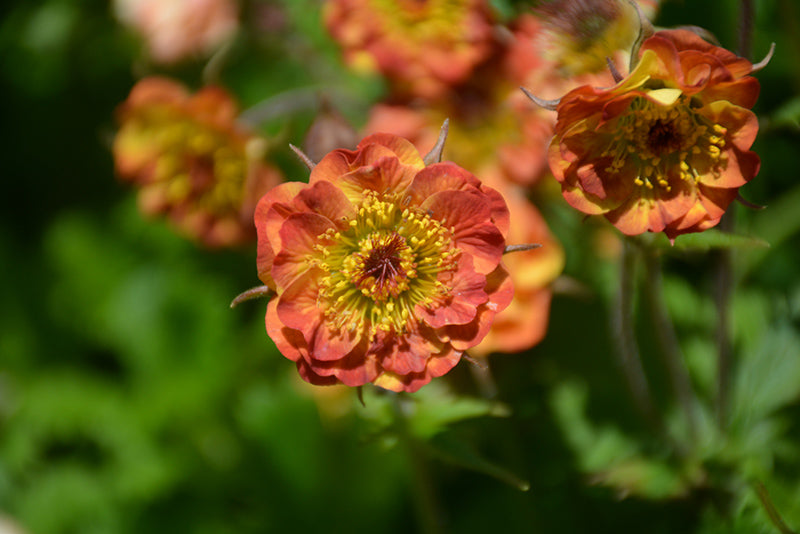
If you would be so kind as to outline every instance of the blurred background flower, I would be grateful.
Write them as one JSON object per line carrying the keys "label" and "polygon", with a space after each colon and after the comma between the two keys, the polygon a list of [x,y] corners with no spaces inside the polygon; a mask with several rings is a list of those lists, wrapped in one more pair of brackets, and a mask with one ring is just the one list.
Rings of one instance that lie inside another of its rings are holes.
{"label": "blurred background flower", "polygon": [[165,78],[149,77],[138,82],[118,111],[120,128],[115,138],[113,150],[117,172],[122,179],[135,183],[139,188],[139,204],[146,214],[166,213],[185,233],[211,247],[239,245],[256,239],[252,218],[258,198],[282,181],[280,171],[263,160],[266,143],[236,124],[237,107],[229,94],[219,87],[206,87],[191,96],[181,84]]}
{"label": "blurred background flower", "polygon": [[238,3],[234,0],[114,0],[115,13],[121,22],[136,32],[144,42],[148,55],[157,63],[174,63],[180,61],[209,55],[233,37],[238,28]]}
{"label": "blurred background flower", "polygon": [[488,56],[493,46],[492,20],[488,4],[483,0],[434,0],[421,2],[402,0],[329,0],[325,6],[325,22],[332,36],[341,44],[346,61],[357,70],[380,72],[392,82],[394,91],[407,97],[437,98],[446,93],[447,89],[466,80],[474,68]]}

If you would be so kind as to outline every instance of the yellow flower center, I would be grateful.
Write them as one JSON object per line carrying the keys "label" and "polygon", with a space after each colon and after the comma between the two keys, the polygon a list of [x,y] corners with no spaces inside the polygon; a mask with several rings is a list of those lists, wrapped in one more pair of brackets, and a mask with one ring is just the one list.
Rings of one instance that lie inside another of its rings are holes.
{"label": "yellow flower center", "polygon": [[[670,175],[677,175],[682,180],[697,183],[701,175],[696,168],[698,162],[708,163],[713,175],[719,176],[722,151],[726,129],[696,112],[688,103],[686,97],[682,96],[673,104],[668,106],[659,105],[641,97],[634,100],[629,111],[611,126],[616,132],[602,156],[612,156],[612,161],[606,172],[617,173],[631,161],[638,167],[638,173],[634,183],[649,189],[659,186],[670,192]],[[677,173],[670,173],[670,169],[677,169]]]}
{"label": "yellow flower center", "polygon": [[380,13],[380,20],[384,22],[386,30],[396,32],[407,39],[412,35],[421,41],[433,38],[437,39],[456,40],[454,31],[466,17],[467,2],[463,0],[373,0],[374,9]]}
{"label": "yellow flower center", "polygon": [[330,229],[318,237],[320,243],[315,246],[317,253],[310,261],[311,265],[321,268],[326,273],[321,279],[317,306],[324,311],[328,324],[335,330],[368,331],[371,336],[380,331],[402,334],[413,317],[416,305],[431,306],[449,290],[439,279],[439,273],[455,270],[460,251],[451,244],[453,231],[418,208],[402,208],[396,196],[382,197],[374,192],[368,192],[346,231]]}
{"label": "yellow flower center", "polygon": [[181,117],[162,109],[154,108],[136,118],[132,124],[133,131],[146,143],[152,143],[158,154],[155,165],[154,181],[166,184],[167,200],[172,203],[190,201],[200,209],[216,213],[224,213],[232,210],[237,211],[241,201],[246,173],[245,149],[232,143],[226,135],[195,121]]}

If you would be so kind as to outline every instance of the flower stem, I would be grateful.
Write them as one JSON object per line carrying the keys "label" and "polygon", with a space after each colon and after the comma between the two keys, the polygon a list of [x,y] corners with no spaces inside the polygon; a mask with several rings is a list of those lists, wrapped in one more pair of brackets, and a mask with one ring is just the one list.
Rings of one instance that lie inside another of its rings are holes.
{"label": "flower stem", "polygon": [[[717,312],[717,322],[715,332],[715,337],[717,349],[717,390],[715,408],[717,423],[720,429],[724,429],[727,425],[730,383],[733,365],[733,356],[730,337],[729,318],[730,301],[733,289],[733,263],[732,252],[726,248],[715,252],[714,281],[713,295]],[[723,216],[719,226],[722,231],[732,233],[734,229],[734,210],[735,206],[731,206],[728,213]]]}
{"label": "flower stem", "polygon": [[752,39],[754,16],[754,5],[753,0],[741,0],[740,4],[739,23],[738,54],[747,59],[751,58],[752,44]]}
{"label": "flower stem", "polygon": [[764,509],[774,526],[783,534],[795,534],[797,533],[787,526],[778,512],[771,500],[765,486],[762,482],[759,481],[754,484],[754,488],[759,499]]}
{"label": "flower stem", "polygon": [[412,484],[412,496],[419,522],[420,530],[423,534],[440,534],[441,530],[439,521],[440,515],[432,481],[427,468],[422,447],[412,435],[409,429],[406,415],[404,411],[403,401],[408,401],[400,395],[393,395],[393,406],[395,418],[395,423],[399,438],[411,468]]}
{"label": "flower stem", "polygon": [[634,332],[633,309],[634,304],[635,282],[636,252],[628,241],[624,239],[622,256],[619,271],[620,282],[616,298],[613,303],[611,316],[613,337],[616,348],[615,353],[637,408],[648,423],[660,432],[663,432],[663,424],[659,415],[655,408],[647,379],[643,369],[640,355]]}
{"label": "flower stem", "polygon": [[688,424],[690,440],[696,443],[698,425],[696,408],[697,402],[692,386],[691,381],[674,327],[666,308],[663,291],[663,277],[660,259],[652,250],[645,250],[646,290],[651,315],[655,324],[655,334],[662,351],[674,394],[677,398]]}

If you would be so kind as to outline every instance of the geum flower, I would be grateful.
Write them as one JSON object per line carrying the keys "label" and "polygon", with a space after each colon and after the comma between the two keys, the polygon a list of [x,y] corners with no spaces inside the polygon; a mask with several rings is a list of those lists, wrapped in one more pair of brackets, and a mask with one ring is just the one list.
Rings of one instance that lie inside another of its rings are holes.
{"label": "geum flower", "polygon": [[389,79],[395,92],[408,96],[434,99],[443,96],[449,89],[465,80],[477,65],[488,57],[494,45],[494,37],[490,10],[486,0],[430,0],[424,1],[392,0],[328,0],[325,5],[324,18],[326,26],[333,37],[342,46],[345,59],[352,67],[363,71],[378,72]]}
{"label": "geum flower", "polygon": [[370,382],[393,391],[414,391],[454,367],[464,352],[481,341],[486,334],[495,315],[509,304],[514,289],[501,260],[508,226],[508,211],[500,194],[482,184],[468,172],[449,161],[426,166],[416,149],[407,140],[387,134],[376,134],[363,139],[354,151],[339,149],[327,154],[312,170],[308,184],[288,182],[268,192],[257,205],[255,220],[258,233],[258,271],[260,279],[276,293],[266,312],[266,329],[283,355],[296,362],[300,375],[309,383],[359,386]]}
{"label": "geum flower", "polygon": [[128,98],[118,109],[120,128],[114,140],[113,152],[117,174],[121,179],[132,182],[140,188],[139,203],[143,211],[149,214],[166,213],[182,231],[209,246],[233,246],[255,240],[255,233],[251,222],[257,200],[270,188],[280,183],[282,176],[278,170],[262,161],[263,141],[235,123],[237,108],[231,96],[219,87],[206,87],[192,95],[181,85],[167,78],[151,77],[142,80],[134,86]]}
{"label": "geum flower", "polygon": [[510,212],[510,225],[508,239],[515,243],[534,243],[542,246],[523,253],[508,254],[505,260],[514,285],[514,296],[508,307],[497,315],[486,337],[476,346],[470,349],[470,355],[480,357],[493,352],[514,353],[529,349],[541,341],[545,336],[548,326],[552,293],[550,285],[562,272],[565,259],[563,248],[550,232],[546,222],[533,203],[528,200],[521,188],[507,184],[502,177],[481,173],[485,183],[493,185],[503,195]]}
{"label": "geum flower", "polygon": [[757,98],[760,84],[750,74],[755,69],[750,62],[724,49],[711,45],[687,30],[658,31],[643,43],[639,62],[631,73],[612,87],[605,89],[583,86],[569,92],[560,100],[555,135],[550,147],[549,163],[568,203],[586,214],[602,214],[625,234],[633,235],[645,232],[663,232],[672,240],[680,234],[702,231],[717,224],[729,205],[738,196],[738,189],[758,173],[760,160],[750,149],[758,129],[757,117],[750,110]]}

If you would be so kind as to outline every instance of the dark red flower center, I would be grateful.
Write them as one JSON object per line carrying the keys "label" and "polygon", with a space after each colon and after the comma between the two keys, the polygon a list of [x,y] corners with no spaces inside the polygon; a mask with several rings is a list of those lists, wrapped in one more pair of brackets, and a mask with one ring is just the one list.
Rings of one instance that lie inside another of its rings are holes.
{"label": "dark red flower center", "polygon": [[660,155],[671,153],[680,149],[683,143],[682,137],[676,129],[673,120],[669,120],[657,119],[651,125],[647,137],[647,146],[653,154]]}
{"label": "dark red flower center", "polygon": [[399,254],[400,250],[407,247],[404,239],[398,233],[393,233],[387,238],[382,239],[372,236],[373,249],[363,260],[360,274],[355,281],[360,287],[365,283],[374,284],[379,293],[384,293],[388,283],[394,284],[396,279],[402,272],[401,264],[402,260]]}

